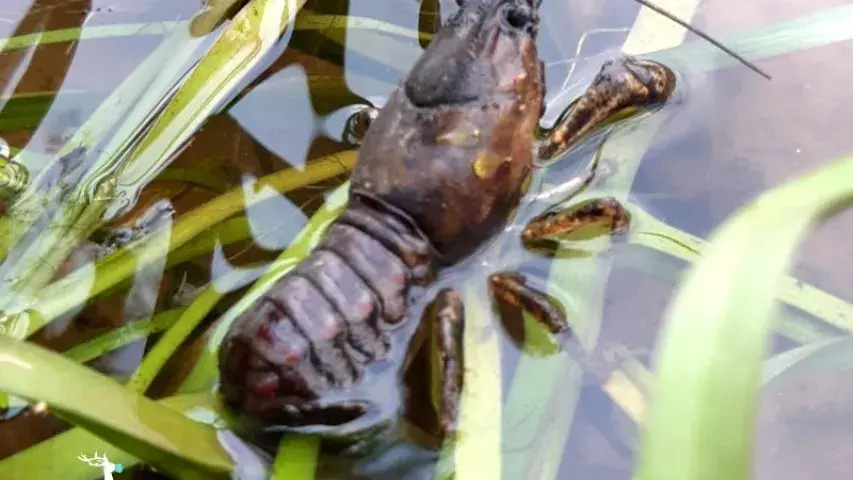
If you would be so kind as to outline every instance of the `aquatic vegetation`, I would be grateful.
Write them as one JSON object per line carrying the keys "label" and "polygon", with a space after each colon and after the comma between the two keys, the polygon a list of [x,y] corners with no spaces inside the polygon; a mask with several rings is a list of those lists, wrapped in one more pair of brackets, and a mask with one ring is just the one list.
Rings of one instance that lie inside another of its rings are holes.
{"label": "aquatic vegetation", "polygon": [[[163,37],[159,46],[102,102],[79,130],[51,157],[14,144],[9,162],[28,170],[28,180],[10,193],[0,225],[1,273],[10,281],[0,291],[5,338],[0,338],[0,388],[11,413],[30,403],[71,423],[75,427],[0,461],[0,477],[93,479],[98,471],[76,459],[79,454],[103,453],[127,470],[141,462],[179,478],[227,478],[236,464],[223,446],[221,427],[231,425],[211,393],[217,381],[216,351],[229,322],[270,284],[304,258],[346,202],[345,184],[337,187],[274,261],[241,266],[202,285],[185,302],[152,312],[59,353],[26,341],[46,325],[62,322],[94,301],[131,288],[149,271],[158,279],[176,265],[252,238],[246,206],[269,200],[202,171],[171,165],[207,119],[238,96],[265,65],[265,54],[289,45],[294,31],[319,32],[334,43],[345,44],[348,28],[393,40],[366,54],[378,62],[393,63],[394,47],[418,54],[417,40],[428,41],[431,35],[361,17],[344,22],[338,17],[300,9],[303,1],[255,0],[210,33],[191,35],[186,21],[62,30],[1,40],[0,50],[35,48],[46,43],[140,35]],[[804,319],[772,307],[777,298],[828,325],[827,331],[851,331],[852,305],[784,274],[793,251],[811,226],[847,206],[851,163],[847,159],[765,194],[727,221],[708,242],[666,225],[627,197],[644,151],[663,120],[652,118],[604,140],[602,153],[619,167],[606,183],[585,191],[574,200],[611,195],[628,206],[633,225],[625,242],[694,264],[668,314],[656,377],[627,352],[604,382],[614,401],[643,426],[636,478],[748,478],[751,449],[751,427],[763,364],[774,369],[765,381],[779,382],[820,369],[847,368],[844,344],[800,327]],[[574,412],[583,365],[556,349],[548,333],[529,318],[525,325],[527,344],[501,404],[497,341],[466,334],[466,355],[472,359],[469,387],[463,393],[462,430],[471,434],[455,446],[448,445],[435,471],[438,478],[453,470],[458,478],[555,478]],[[56,275],[77,247],[127,211],[143,188],[156,177],[193,182],[211,188],[212,197],[66,275]],[[752,60],[849,39],[853,8],[845,5],[725,40],[726,44]],[[567,258],[576,245],[566,241],[564,258],[555,258],[549,271],[548,291],[571,301],[573,329],[587,351],[596,346],[602,307],[596,288],[610,267],[582,258]],[[302,168],[283,169],[255,181],[279,195],[345,178],[355,158],[350,149],[312,159]],[[277,478],[314,478],[318,453],[316,439],[285,436],[272,467]],[[159,332],[159,338],[129,376],[117,381],[81,364]],[[698,41],[648,53],[648,59],[675,63],[689,73],[732,65],[708,44]],[[35,125],[57,94],[12,97],[0,113],[0,134]],[[202,328],[201,345],[185,378],[166,396],[150,394],[159,371]],[[765,359],[766,340],[774,327],[804,349]],[[474,291],[464,292],[469,318],[488,322],[488,307]],[[82,163],[84,171],[55,184],[53,178]],[[650,391],[648,407],[630,391]],[[239,298],[223,312],[216,308],[233,295]],[[554,178],[544,188],[558,185],[563,178]],[[659,272],[674,282],[674,272]]]}

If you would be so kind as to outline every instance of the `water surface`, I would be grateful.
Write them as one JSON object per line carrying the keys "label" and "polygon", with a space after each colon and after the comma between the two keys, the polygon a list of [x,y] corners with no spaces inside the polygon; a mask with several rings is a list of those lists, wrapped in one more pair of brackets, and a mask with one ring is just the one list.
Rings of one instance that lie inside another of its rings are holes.
{"label": "water surface", "polygon": [[[759,193],[853,150],[853,138],[846,131],[849,62],[850,41],[762,59],[758,64],[773,75],[771,83],[740,65],[700,73],[673,63],[680,76],[678,100],[657,115],[666,117],[642,158],[629,198],[659,219],[690,234],[705,237],[727,216]],[[349,114],[367,105],[379,106],[421,52],[426,40],[353,25],[356,20],[370,20],[412,31],[432,28],[455,11],[454,1],[443,1],[423,9],[416,0],[309,1],[305,7],[315,15],[351,17],[350,29],[331,23],[323,29],[298,29],[276,57],[216,115],[208,119],[171,166],[200,170],[216,176],[227,188],[243,187],[247,197],[259,193],[257,178],[287,168],[303,169],[313,159],[349,149],[344,130]],[[93,36],[103,28],[123,25],[126,33],[13,50],[0,54],[0,135],[14,147],[46,155],[54,155],[98,106],[164,38],[144,27],[188,20],[201,8],[197,1],[10,1],[0,7],[0,38],[82,27]],[[849,373],[812,378],[762,401],[756,468],[758,478],[844,478],[853,472],[853,464],[841,453],[853,434],[853,426],[846,419],[853,387]],[[628,36],[640,7],[629,1],[544,1],[539,46],[546,67],[549,110],[543,122],[548,123],[585,87],[605,59],[616,54]],[[598,290],[604,307],[600,345],[620,345],[638,352],[652,350],[680,262],[647,250],[622,245],[607,253],[612,269]],[[287,246],[330,190],[346,179],[341,175],[245,209],[251,241],[228,244],[176,266],[166,277],[156,308],[165,308],[176,286],[200,286],[226,271],[271,261]],[[636,426],[600,389],[602,378],[588,374],[557,478],[629,479]],[[846,244],[853,227],[853,214],[843,214],[816,232],[804,244],[793,275],[842,298],[853,298],[848,275],[853,261]],[[719,38],[827,9],[843,2],[742,2],[707,0],[701,3],[692,23]],[[129,320],[120,295],[88,307],[61,336],[43,336],[41,343],[60,350]],[[178,216],[222,192],[163,177],[147,185],[128,217],[141,215],[158,200],[168,199]],[[0,457],[46,438],[62,424],[52,419],[24,422],[19,419],[0,425]],[[416,474],[422,453],[403,443],[377,459],[373,467],[397,478]],[[137,365],[144,346],[140,343],[100,362],[98,368],[119,375]],[[508,338],[503,339],[501,364],[505,396],[520,354]],[[565,158],[549,172],[564,179],[589,159],[589,151]],[[155,393],[167,393],[181,371],[179,359],[154,386]],[[552,263],[531,256],[521,265],[524,272],[547,272]],[[561,268],[574,268],[570,260],[560,260]],[[793,345],[779,337],[779,349]],[[37,174],[38,162],[28,165]]]}

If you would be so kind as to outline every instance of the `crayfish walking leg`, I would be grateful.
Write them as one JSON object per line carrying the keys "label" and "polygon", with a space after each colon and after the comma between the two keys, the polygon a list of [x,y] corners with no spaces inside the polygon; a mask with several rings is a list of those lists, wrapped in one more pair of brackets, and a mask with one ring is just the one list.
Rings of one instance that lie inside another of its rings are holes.
{"label": "crayfish walking leg", "polygon": [[[552,243],[575,232],[581,228],[595,224],[606,224],[611,234],[621,235],[627,231],[631,216],[624,207],[611,196],[599,199],[594,199],[564,210],[544,213],[532,220],[522,232],[522,239],[528,246]],[[569,331],[569,325],[566,318],[566,314],[560,303],[548,294],[528,284],[527,279],[518,273],[510,272],[499,272],[490,276],[490,285],[493,296],[500,303],[529,312],[533,318],[548,328],[552,334],[561,334]]]}
{"label": "crayfish walking leg", "polygon": [[453,435],[456,431],[460,397],[463,385],[464,367],[463,335],[464,331],[464,305],[458,292],[452,289],[443,289],[436,297],[433,311],[436,335],[436,346],[438,357],[438,378],[439,382],[438,409],[438,421],[441,434],[446,438]]}

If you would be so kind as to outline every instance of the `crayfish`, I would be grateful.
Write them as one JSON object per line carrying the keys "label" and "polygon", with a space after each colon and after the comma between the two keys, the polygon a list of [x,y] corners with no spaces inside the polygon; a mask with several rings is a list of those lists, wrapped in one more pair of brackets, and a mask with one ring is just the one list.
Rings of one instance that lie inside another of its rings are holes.
{"label": "crayfish", "polygon": [[[490,239],[508,226],[534,175],[536,159],[559,157],[592,131],[625,109],[652,109],[660,107],[675,89],[675,73],[660,63],[626,56],[605,63],[587,90],[544,135],[537,135],[540,117],[544,112],[544,66],[537,53],[540,0],[466,0],[438,33],[381,110],[364,113],[369,121],[352,175],[347,209],[327,230],[323,239],[302,263],[282,277],[264,296],[234,321],[220,349],[221,391],[227,405],[248,423],[267,433],[286,431],[346,438],[393,423],[399,417],[406,392],[402,376],[424,322],[432,322],[439,359],[437,418],[441,435],[454,434],[464,368],[462,337],[466,311],[460,295],[445,273],[487,247]],[[569,325],[559,302],[528,284],[523,276],[510,271],[487,272],[488,282],[497,299],[531,312],[554,334],[568,333]],[[613,197],[587,203],[570,216],[543,214],[524,229],[523,238],[533,240],[544,233],[570,230],[590,221],[608,220],[616,230],[627,228],[629,217]]]}

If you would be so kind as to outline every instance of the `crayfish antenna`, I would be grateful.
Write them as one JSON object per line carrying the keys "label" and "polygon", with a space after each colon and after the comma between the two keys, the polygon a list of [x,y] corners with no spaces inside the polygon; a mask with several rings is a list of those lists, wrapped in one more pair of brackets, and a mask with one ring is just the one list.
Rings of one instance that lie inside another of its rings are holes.
{"label": "crayfish antenna", "polygon": [[771,81],[770,76],[759,68],[719,42],[715,40],[708,35],[684,21],[680,19],[673,14],[647,0],[633,0],[644,6],[664,16],[704,39],[734,58],[746,66]]}

